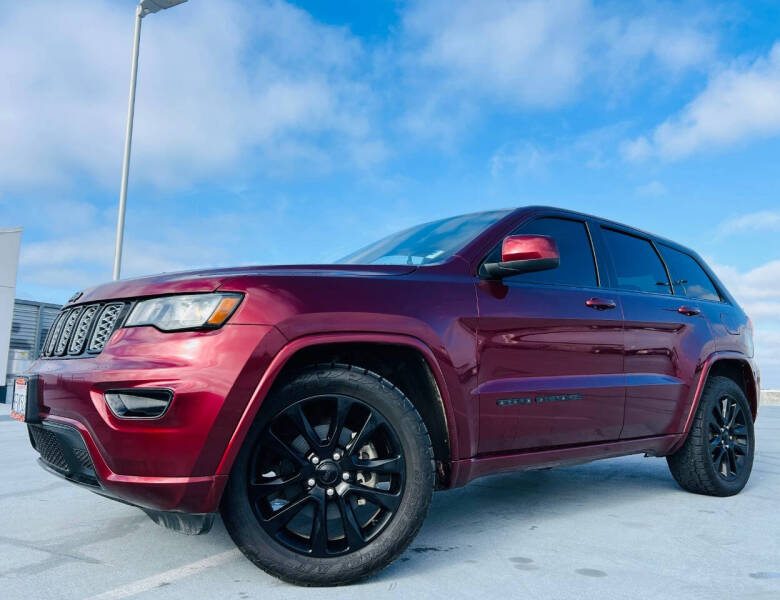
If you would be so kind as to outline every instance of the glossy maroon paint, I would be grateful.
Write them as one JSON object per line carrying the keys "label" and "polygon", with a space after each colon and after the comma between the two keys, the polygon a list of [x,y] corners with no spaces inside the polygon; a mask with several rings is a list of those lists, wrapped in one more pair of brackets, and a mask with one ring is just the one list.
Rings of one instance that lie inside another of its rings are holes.
{"label": "glossy maroon paint", "polygon": [[[596,232],[602,220],[551,208],[535,207],[516,210],[478,236],[445,263],[425,267],[326,265],[236,268],[167,275],[111,283],[86,291],[77,303],[181,293],[228,291],[244,293],[244,300],[226,325],[215,331],[164,333],[148,326],[116,330],[101,354],[92,358],[39,360],[33,367],[42,380],[41,418],[76,427],[83,435],[105,494],[149,508],[201,513],[216,511],[227,476],[251,423],[281,370],[296,353],[311,346],[350,342],[402,345],[417,351],[429,365],[439,390],[448,432],[451,457],[445,486],[461,485],[478,476],[501,470],[555,465],[635,452],[666,454],[683,441],[708,371],[721,360],[736,361],[748,376],[752,404],[757,405],[758,379],[745,315],[725,290],[725,302],[694,301],[676,296],[614,290],[605,250]],[[599,285],[583,288],[481,280],[477,272],[487,253],[525,223],[542,216],[564,216],[584,221],[591,231],[600,274]],[[164,387],[175,391],[171,407],[159,420],[117,420],[106,407],[103,391],[119,387]]]}
{"label": "glossy maroon paint", "polygon": [[543,259],[555,259],[559,258],[558,248],[554,240],[548,237],[536,235],[510,235],[503,239],[502,245],[501,258],[502,262],[506,262]]}
{"label": "glossy maroon paint", "polygon": [[[592,290],[506,282],[482,281],[478,286],[479,321],[478,334],[480,361],[480,385],[474,392],[480,403],[480,429],[479,452],[489,453],[575,444],[618,439],[623,422],[624,389],[623,382],[623,333],[619,311],[596,311],[586,305]],[[563,394],[579,394],[579,400],[537,404],[535,398]],[[499,401],[515,398],[532,401],[509,406],[498,406]]]}
{"label": "glossy maroon paint", "polygon": [[[682,315],[677,310],[683,301],[672,296],[654,295],[640,296],[636,294],[619,293],[623,307],[626,336],[625,370],[627,379],[626,416],[622,437],[626,438],[677,433],[681,431],[689,408],[689,399],[694,385],[694,376],[699,363],[716,350],[709,327],[704,317]],[[686,299],[684,304],[691,305],[690,300]]]}

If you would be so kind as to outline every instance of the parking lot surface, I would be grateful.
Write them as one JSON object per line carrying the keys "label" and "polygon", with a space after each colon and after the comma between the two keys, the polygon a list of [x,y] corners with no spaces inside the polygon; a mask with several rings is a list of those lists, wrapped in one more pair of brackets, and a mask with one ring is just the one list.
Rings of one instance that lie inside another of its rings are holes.
{"label": "parking lot surface", "polygon": [[303,589],[283,583],[259,571],[237,551],[219,520],[208,536],[188,537],[159,528],[137,509],[111,501],[57,479],[39,468],[24,426],[9,419],[7,405],[0,405],[0,599],[27,599],[214,598],[224,599],[331,598],[481,598],[605,599],[682,598],[780,598],[780,406],[761,406],[757,429],[757,453],[752,478],[743,493],[733,498],[714,498],[686,493],[676,486],[663,459],[633,456],[560,469],[486,477],[462,489],[437,493],[423,530],[400,559],[368,582],[341,589]]}

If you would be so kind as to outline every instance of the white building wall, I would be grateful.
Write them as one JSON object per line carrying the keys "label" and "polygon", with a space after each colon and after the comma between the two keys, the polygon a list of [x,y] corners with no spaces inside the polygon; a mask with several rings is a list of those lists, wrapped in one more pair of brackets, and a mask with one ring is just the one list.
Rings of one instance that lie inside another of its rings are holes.
{"label": "white building wall", "polygon": [[0,386],[5,384],[15,294],[15,289],[18,265],[22,229],[17,227],[12,229],[0,229]]}

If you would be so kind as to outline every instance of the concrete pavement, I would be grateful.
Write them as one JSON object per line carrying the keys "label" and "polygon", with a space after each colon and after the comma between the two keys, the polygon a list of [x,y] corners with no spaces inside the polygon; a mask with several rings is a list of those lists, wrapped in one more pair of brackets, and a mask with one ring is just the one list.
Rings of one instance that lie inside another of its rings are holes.
{"label": "concrete pavement", "polygon": [[289,586],[259,571],[238,553],[220,521],[207,536],[187,537],[159,528],[137,509],[107,500],[57,479],[36,466],[36,453],[30,448],[24,426],[8,419],[6,404],[0,409],[0,599],[24,599],[217,598],[221,599],[334,598],[437,598],[477,598],[610,599],[729,598],[780,599],[780,407],[762,405],[757,426],[758,448],[752,479],[740,496],[722,499],[689,494],[676,487],[662,458],[627,457],[549,471],[491,476],[459,490],[436,493],[428,521],[405,555],[369,582],[341,589],[306,589]]}

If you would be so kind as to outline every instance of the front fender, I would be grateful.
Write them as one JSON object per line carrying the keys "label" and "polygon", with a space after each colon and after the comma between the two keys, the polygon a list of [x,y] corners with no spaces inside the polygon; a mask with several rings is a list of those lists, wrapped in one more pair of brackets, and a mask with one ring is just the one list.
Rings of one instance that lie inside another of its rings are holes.
{"label": "front fender", "polygon": [[436,355],[429,346],[418,339],[410,336],[393,334],[343,332],[339,333],[316,334],[294,339],[287,344],[278,352],[265,371],[250,399],[229,442],[217,469],[216,476],[224,476],[228,475],[253,422],[276,379],[290,359],[299,351],[314,346],[341,343],[371,343],[405,345],[414,348],[422,354],[433,374],[442,399],[453,458],[460,457],[460,447],[470,448],[472,443],[476,443],[475,429],[471,423],[465,422],[463,412],[454,410],[448,382],[457,377],[454,367],[446,356]]}

